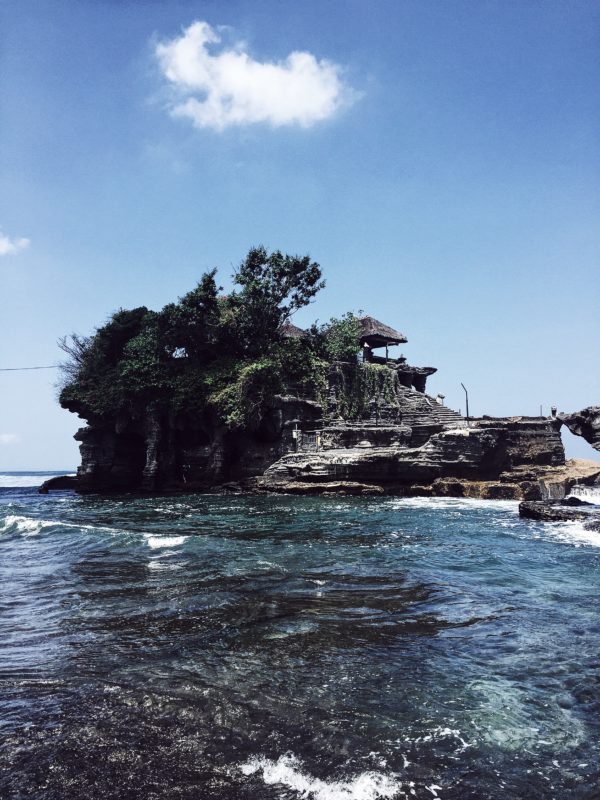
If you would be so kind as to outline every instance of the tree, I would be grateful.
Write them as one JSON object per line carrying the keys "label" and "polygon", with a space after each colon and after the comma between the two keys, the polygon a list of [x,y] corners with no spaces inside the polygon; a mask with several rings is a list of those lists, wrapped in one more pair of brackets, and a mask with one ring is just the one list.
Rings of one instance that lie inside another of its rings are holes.
{"label": "tree", "polygon": [[214,410],[225,425],[232,426],[256,426],[267,403],[287,380],[304,387],[319,387],[323,381],[323,365],[309,337],[301,342],[293,342],[282,335],[282,326],[296,310],[308,304],[323,285],[320,266],[308,257],[289,256],[277,251],[269,254],[264,247],[252,248],[233,277],[237,290],[221,297],[215,270],[205,273],[194,289],[157,313],[144,307],[118,311],[90,337],[73,336],[59,343],[70,359],[64,366],[65,383],[60,396],[61,405],[79,413],[107,417],[126,409],[141,415],[147,403],[157,401],[172,409]]}
{"label": "tree", "polygon": [[251,249],[235,274],[234,282],[243,288],[228,298],[234,316],[237,336],[242,350],[248,354],[257,355],[266,351],[271,343],[278,339],[282,326],[295,311],[307,305],[325,284],[321,279],[321,269],[318,263],[311,261],[309,256],[302,257],[285,255],[278,250],[269,254],[262,245]]}
{"label": "tree", "polygon": [[352,312],[348,312],[340,318],[332,318],[328,324],[323,328],[324,351],[327,358],[333,361],[356,361],[357,355],[360,349],[360,327],[358,319]]}
{"label": "tree", "polygon": [[178,351],[195,360],[201,361],[212,355],[218,334],[219,314],[218,293],[221,289],[215,282],[216,269],[204,274],[195,289],[185,295],[176,303],[167,304],[159,314],[158,335],[167,353],[172,356]]}

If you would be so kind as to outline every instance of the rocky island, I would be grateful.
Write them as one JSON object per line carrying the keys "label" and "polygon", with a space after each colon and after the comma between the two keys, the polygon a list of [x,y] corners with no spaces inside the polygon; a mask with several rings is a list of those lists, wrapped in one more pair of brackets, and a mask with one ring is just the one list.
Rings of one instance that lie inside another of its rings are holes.
{"label": "rocky island", "polygon": [[237,289],[224,296],[212,272],[205,274],[195,290],[156,313],[144,307],[118,311],[91,337],[72,336],[61,343],[68,356],[60,404],[88,422],[74,437],[80,442],[81,462],[75,483],[79,492],[175,492],[241,488],[275,492],[423,495],[533,500],[564,497],[575,483],[591,484],[600,478],[600,464],[592,461],[566,461],[560,434],[562,424],[600,448],[600,409],[587,409],[577,414],[545,417],[469,418],[445,406],[443,396],[431,397],[425,389],[434,366],[412,366],[403,355],[392,357],[389,349],[408,342],[403,333],[369,316],[350,314],[304,331],[291,323],[292,314],[310,301],[323,285],[320,266],[306,257],[294,257],[260,247],[252,249],[233,277]]}

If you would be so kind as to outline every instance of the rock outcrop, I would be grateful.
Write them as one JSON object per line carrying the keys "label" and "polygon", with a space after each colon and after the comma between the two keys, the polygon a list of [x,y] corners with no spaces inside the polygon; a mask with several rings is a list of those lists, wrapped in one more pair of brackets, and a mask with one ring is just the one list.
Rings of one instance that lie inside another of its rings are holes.
{"label": "rock outcrop", "polygon": [[134,417],[123,415],[115,421],[91,418],[88,426],[79,430],[74,437],[80,442],[81,464],[77,472],[78,492],[114,492],[135,490],[145,492],[200,491],[231,481],[242,481],[256,477],[294,446],[293,430],[297,427],[312,427],[322,408],[315,402],[294,397],[278,396],[273,399],[273,405],[255,431],[229,431],[208,418],[197,418],[192,415],[175,414],[156,405],[149,405],[144,415]]}
{"label": "rock outcrop", "polygon": [[561,414],[557,417],[575,435],[581,436],[596,449],[600,451],[600,406],[592,406],[575,413],[569,414]]}
{"label": "rock outcrop", "polygon": [[41,494],[46,494],[50,491],[61,490],[76,490],[78,487],[78,478],[74,475],[64,475],[60,476],[56,476],[45,481],[41,484],[37,492]]}
{"label": "rock outcrop", "polygon": [[585,529],[589,530],[600,531],[600,507],[596,505],[574,498],[568,498],[564,501],[521,502],[519,506],[519,513],[521,517],[544,522],[583,522]]}
{"label": "rock outcrop", "polygon": [[[554,494],[564,494],[576,480],[593,481],[600,473],[600,463],[584,469],[575,465],[566,466],[559,430],[561,424],[551,419],[515,417],[506,419],[454,420],[427,437],[414,418],[412,429],[402,426],[377,427],[372,425],[334,426],[323,431],[320,449],[288,453],[268,468],[258,483],[263,490],[286,492],[305,491],[312,485],[314,492],[321,492],[333,484],[345,483],[364,487],[367,493],[375,485],[390,493],[516,499],[535,499]],[[422,423],[429,433],[432,423],[426,417]]]}
{"label": "rock outcrop", "polygon": [[593,462],[566,462],[559,430],[564,423],[590,440],[597,436],[598,409],[585,409],[581,414],[547,418],[537,417],[482,418],[468,420],[418,389],[404,385],[398,372],[403,363],[379,366],[334,362],[330,368],[328,392],[324,406],[315,400],[292,394],[275,396],[253,430],[229,430],[208,414],[175,413],[169,404],[149,403],[143,412],[106,419],[87,415],[88,426],[79,430],[75,438],[80,442],[81,460],[76,485],[80,492],[140,491],[145,492],[203,491],[234,482],[247,487],[254,481],[258,490],[296,493],[397,494],[533,500],[564,497],[575,483],[590,484],[600,479],[600,464]]}

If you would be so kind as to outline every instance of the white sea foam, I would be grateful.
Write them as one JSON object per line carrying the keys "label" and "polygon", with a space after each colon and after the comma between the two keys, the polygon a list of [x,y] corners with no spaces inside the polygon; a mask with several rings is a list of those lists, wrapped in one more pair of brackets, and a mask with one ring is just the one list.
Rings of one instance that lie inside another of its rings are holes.
{"label": "white sea foam", "polygon": [[591,502],[600,504],[600,486],[593,486],[577,485],[572,487],[569,496],[577,497]]}
{"label": "white sea foam", "polygon": [[168,536],[146,535],[146,540],[149,547],[153,549],[176,547],[181,545],[190,537],[186,536]]}
{"label": "white sea foam", "polygon": [[558,523],[553,522],[543,523],[544,535],[556,540],[579,547],[586,546],[600,547],[600,531],[589,530],[584,527],[584,522],[580,521]]}
{"label": "white sea foam", "polygon": [[448,727],[449,726],[437,726],[428,733],[416,738],[412,740],[413,743],[430,742],[448,739],[454,740],[459,743],[456,752],[461,752],[472,746],[471,743],[467,742],[462,735],[460,730]]}
{"label": "white sea foam", "polygon": [[441,509],[468,510],[476,509],[485,510],[489,509],[502,510],[508,512],[515,512],[518,508],[518,501],[506,500],[487,500],[471,498],[418,497],[413,497],[409,498],[398,498],[388,501],[389,507],[396,509],[409,508],[421,508],[435,510]]}
{"label": "white sea foam", "polygon": [[375,800],[399,797],[402,784],[394,774],[385,774],[372,771],[366,771],[347,781],[326,781],[312,776],[305,772],[299,759],[292,754],[285,754],[275,761],[260,757],[252,759],[240,766],[241,771],[246,777],[262,771],[262,778],[265,784],[270,785],[278,784],[296,792],[299,798],[314,800]]}

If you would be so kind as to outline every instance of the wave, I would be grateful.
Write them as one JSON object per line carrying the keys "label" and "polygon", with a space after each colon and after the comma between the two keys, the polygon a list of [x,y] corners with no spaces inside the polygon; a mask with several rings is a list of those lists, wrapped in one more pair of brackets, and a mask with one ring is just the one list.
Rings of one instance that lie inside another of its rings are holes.
{"label": "wave", "polygon": [[146,539],[148,546],[152,549],[156,549],[166,547],[176,547],[181,545],[190,537],[186,536],[169,536],[147,535]]}
{"label": "wave", "polygon": [[7,515],[0,523],[0,533],[16,532],[27,535],[40,533],[44,529],[53,527],[60,528],[69,528],[79,530],[102,532],[107,532],[111,534],[130,534],[133,532],[122,529],[114,528],[107,526],[97,526],[89,524],[67,522],[59,520],[54,520],[42,519],[18,515]]}
{"label": "wave", "polygon": [[584,545],[596,547],[600,547],[600,532],[588,529],[584,527],[584,522],[580,521],[558,523],[554,522],[544,523],[544,532],[550,538],[574,545],[577,547]]}
{"label": "wave", "polygon": [[393,773],[389,775],[372,771],[367,771],[348,781],[326,781],[312,776],[302,770],[302,763],[294,754],[289,753],[282,756],[275,761],[261,757],[254,758],[239,766],[240,771],[247,776],[262,772],[262,778],[265,784],[270,785],[278,784],[294,791],[301,798],[309,798],[313,800],[375,800],[398,797],[402,784]]}
{"label": "wave", "polygon": [[398,498],[388,501],[390,506],[395,509],[410,508],[422,508],[434,510],[443,509],[495,509],[512,512],[518,508],[519,501],[509,500],[491,500],[475,498],[418,497],[411,498]]}
{"label": "wave", "polygon": [[54,472],[35,472],[33,473],[0,473],[0,488],[32,488],[39,487],[46,480],[53,477],[67,474],[72,475],[76,473]]}
{"label": "wave", "polygon": [[43,528],[52,526],[57,523],[46,520],[42,520],[16,515],[7,515],[4,519],[0,528],[0,532],[4,533],[11,530],[23,534],[38,534]]}

